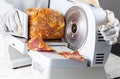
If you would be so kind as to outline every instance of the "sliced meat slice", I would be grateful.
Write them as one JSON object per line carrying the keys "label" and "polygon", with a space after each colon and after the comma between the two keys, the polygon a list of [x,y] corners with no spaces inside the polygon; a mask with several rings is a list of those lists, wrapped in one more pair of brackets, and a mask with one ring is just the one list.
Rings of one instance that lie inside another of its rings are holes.
{"label": "sliced meat slice", "polygon": [[43,41],[42,36],[41,38],[39,37],[40,38],[36,37],[31,39],[30,39],[27,44],[28,49],[30,50],[34,50],[42,52],[53,52],[56,51],[47,44]]}
{"label": "sliced meat slice", "polygon": [[83,62],[84,61],[84,57],[81,55],[80,55],[78,51],[73,51],[72,53],[70,52],[60,52],[59,55],[63,56],[63,57],[75,60],[78,60]]}

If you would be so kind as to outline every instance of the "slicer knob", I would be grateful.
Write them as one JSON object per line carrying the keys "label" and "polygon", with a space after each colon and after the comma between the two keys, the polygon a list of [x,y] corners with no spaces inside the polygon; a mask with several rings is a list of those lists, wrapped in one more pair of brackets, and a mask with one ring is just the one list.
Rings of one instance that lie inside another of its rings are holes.
{"label": "slicer knob", "polygon": [[72,27],[71,29],[73,33],[76,33],[77,29],[77,26],[75,22],[74,24],[73,22]]}

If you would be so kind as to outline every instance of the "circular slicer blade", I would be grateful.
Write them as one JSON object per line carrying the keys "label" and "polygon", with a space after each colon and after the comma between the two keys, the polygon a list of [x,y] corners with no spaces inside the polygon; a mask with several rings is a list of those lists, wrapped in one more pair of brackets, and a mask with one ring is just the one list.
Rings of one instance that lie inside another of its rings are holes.
{"label": "circular slicer blade", "polygon": [[83,9],[77,6],[74,6],[70,8],[67,12],[65,16],[66,25],[65,28],[65,41],[68,42],[69,46],[69,48],[74,49],[72,50],[77,50],[81,48],[85,41],[87,37],[88,26],[87,28],[88,24],[87,26],[87,18],[85,13]]}

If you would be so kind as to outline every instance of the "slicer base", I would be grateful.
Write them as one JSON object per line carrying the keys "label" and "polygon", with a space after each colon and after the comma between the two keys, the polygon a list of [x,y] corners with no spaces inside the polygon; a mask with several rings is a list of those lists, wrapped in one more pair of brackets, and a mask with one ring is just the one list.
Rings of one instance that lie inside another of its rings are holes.
{"label": "slicer base", "polygon": [[[32,67],[31,67],[32,69],[33,79],[107,79],[107,77],[103,66],[101,67],[87,67],[87,60],[86,60],[83,62],[79,62],[75,60],[71,60],[60,57],[58,54],[54,53],[45,53],[33,51],[29,51],[29,54],[32,58]],[[61,48],[63,48],[67,50],[69,50],[65,47],[59,47],[59,51],[63,49]],[[57,47],[56,50],[58,50]]]}
{"label": "slicer base", "polygon": [[33,78],[36,79],[108,79],[105,72],[104,67],[99,67],[93,68],[89,67],[91,68],[80,68],[82,69],[75,68],[71,69],[73,68],[69,69],[55,69],[55,68],[50,71],[52,72],[46,72],[50,74],[49,75],[45,74],[47,75],[44,75],[41,73],[33,69],[32,68],[33,74]]}

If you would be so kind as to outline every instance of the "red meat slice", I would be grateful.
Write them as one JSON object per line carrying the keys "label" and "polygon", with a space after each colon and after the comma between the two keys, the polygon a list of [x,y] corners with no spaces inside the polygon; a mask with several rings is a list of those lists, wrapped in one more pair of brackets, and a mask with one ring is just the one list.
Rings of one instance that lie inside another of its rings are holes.
{"label": "red meat slice", "polygon": [[30,50],[34,50],[42,52],[54,52],[55,50],[45,43],[42,38],[38,37],[40,38],[36,37],[31,39],[30,39],[27,44],[28,49]]}
{"label": "red meat slice", "polygon": [[60,52],[59,55],[63,56],[63,57],[75,60],[78,60],[83,62],[84,61],[84,57],[81,55],[80,55],[78,51],[73,51],[72,53],[70,52]]}

